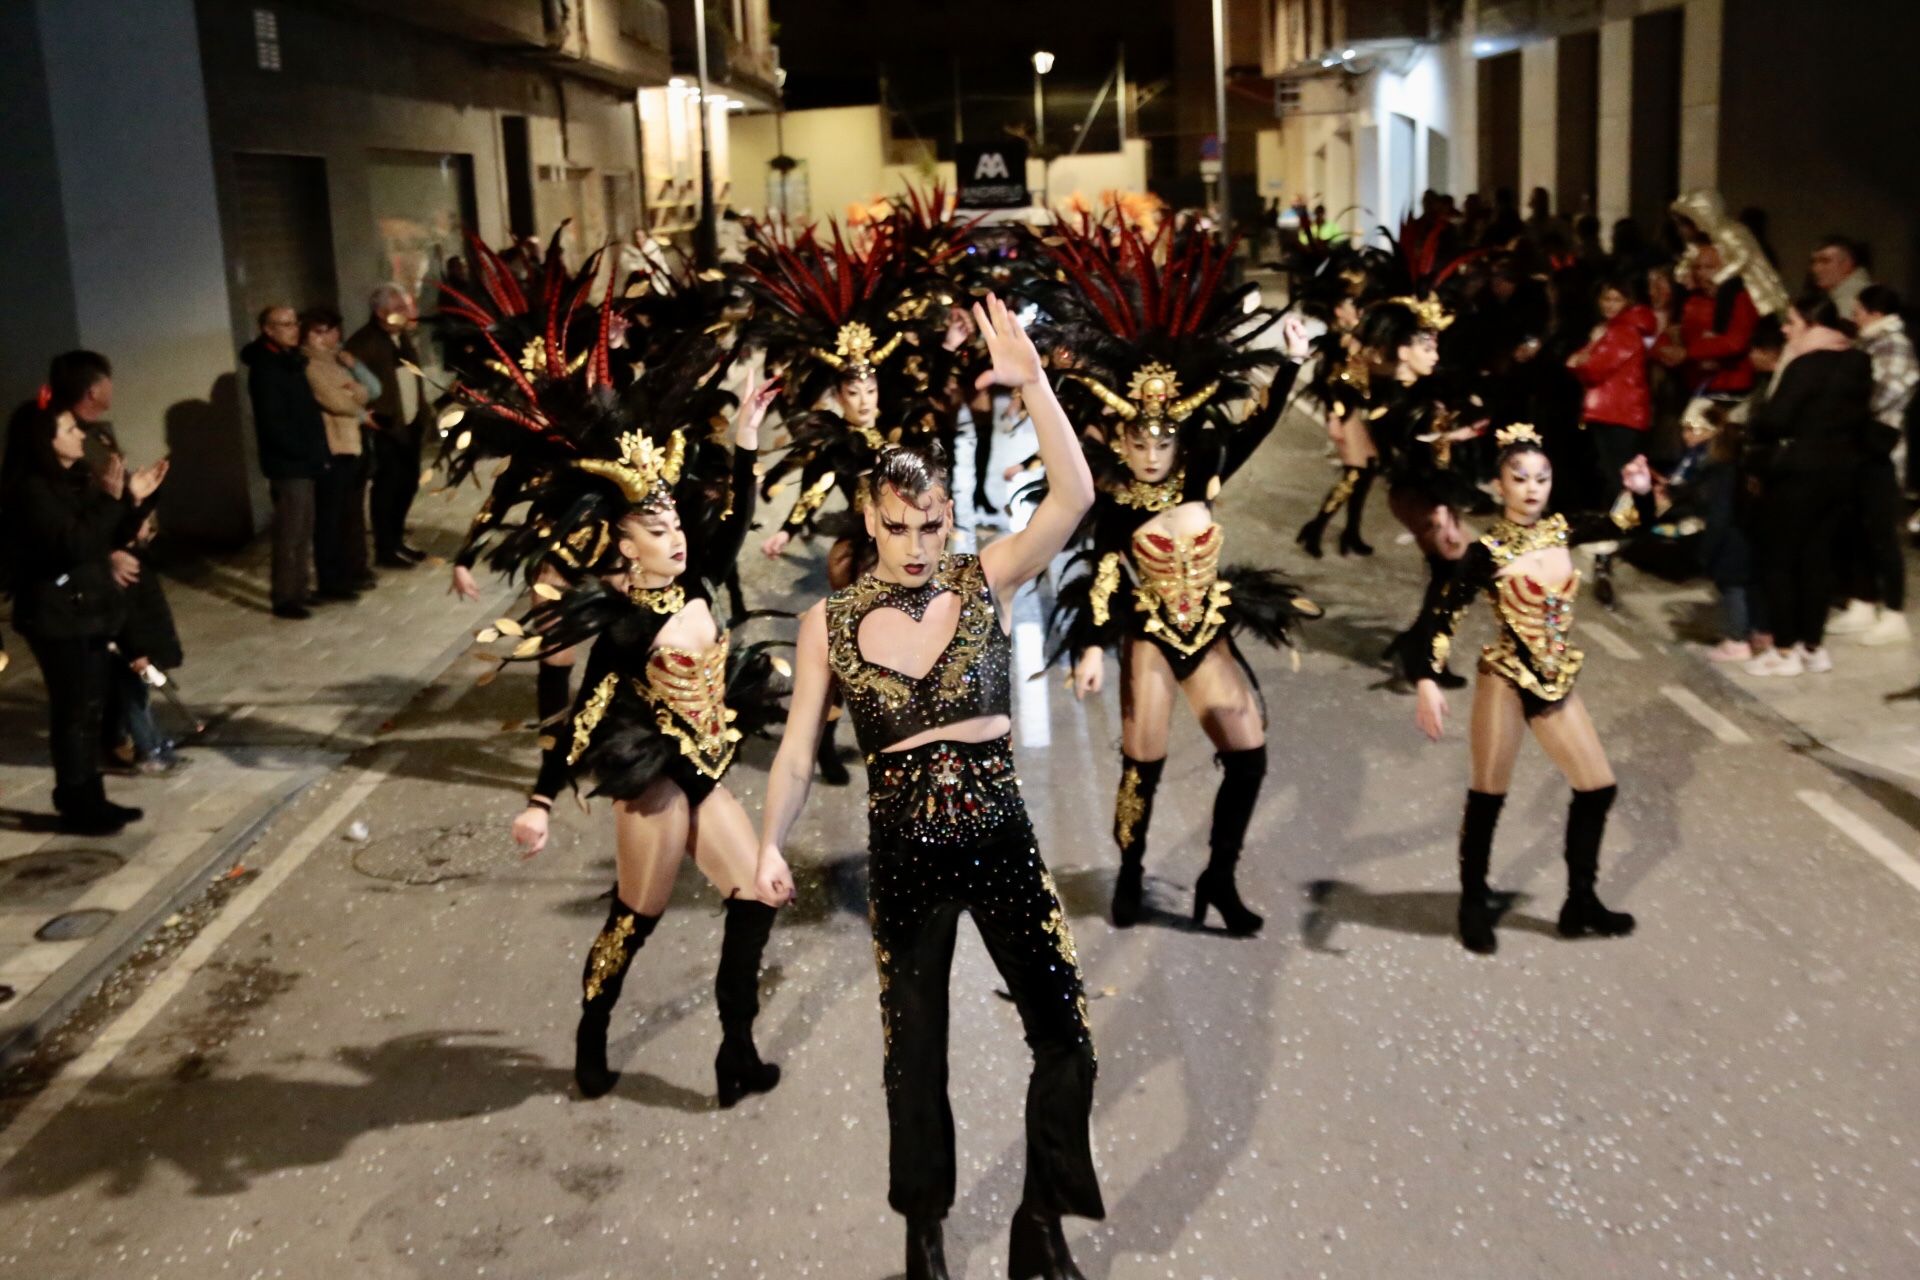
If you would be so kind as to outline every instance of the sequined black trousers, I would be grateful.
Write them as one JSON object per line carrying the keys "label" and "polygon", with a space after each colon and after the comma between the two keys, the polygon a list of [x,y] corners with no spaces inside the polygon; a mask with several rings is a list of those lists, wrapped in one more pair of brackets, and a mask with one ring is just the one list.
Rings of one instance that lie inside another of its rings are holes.
{"label": "sequined black trousers", "polygon": [[949,976],[960,914],[970,913],[1018,1011],[1033,1061],[1026,1102],[1027,1163],[1024,1199],[1050,1213],[1102,1218],[1105,1212],[1091,1156],[1089,1123],[1096,1066],[1081,978],[1071,933],[1018,792],[1005,739],[987,744],[942,743],[871,759],[869,900],[886,1047],[885,1077],[890,1129],[890,1205],[907,1217],[943,1218],[955,1198],[955,1135],[948,1093]]}

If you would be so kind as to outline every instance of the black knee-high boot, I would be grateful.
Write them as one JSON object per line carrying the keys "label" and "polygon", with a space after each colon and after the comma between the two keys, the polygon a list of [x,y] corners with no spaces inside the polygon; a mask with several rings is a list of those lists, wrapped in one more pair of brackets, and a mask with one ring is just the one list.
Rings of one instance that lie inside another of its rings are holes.
{"label": "black knee-high boot", "polygon": [[1203,925],[1208,905],[1218,909],[1229,933],[1242,937],[1258,932],[1265,920],[1241,900],[1235,879],[1236,867],[1265,773],[1267,753],[1264,745],[1246,750],[1222,752],[1217,756],[1224,774],[1216,796],[1210,836],[1210,861],[1195,885],[1194,925]]}
{"label": "black knee-high boot", "polygon": [[1341,555],[1371,556],[1375,548],[1363,540],[1360,530],[1366,502],[1375,477],[1378,473],[1378,465],[1370,465],[1359,472],[1348,500],[1346,525],[1338,543]]}
{"label": "black knee-high boot", "polygon": [[[1334,516],[1352,497],[1361,478],[1369,474],[1365,468],[1346,466],[1338,479],[1326,494],[1316,515],[1303,526],[1296,537],[1296,542],[1311,557],[1317,559],[1323,556],[1321,545],[1325,530]],[[1346,539],[1343,535],[1342,544],[1344,550]]]}
{"label": "black knee-high boot", "polygon": [[1123,771],[1116,798],[1113,833],[1120,853],[1120,864],[1111,907],[1112,921],[1118,927],[1130,927],[1137,923],[1141,911],[1143,892],[1144,857],[1156,792],[1165,763],[1164,759],[1149,761],[1136,760],[1122,753]]}
{"label": "black knee-high boot", "polygon": [[1489,899],[1488,874],[1494,833],[1506,796],[1469,789],[1467,793],[1458,846],[1460,897],[1458,920],[1460,938],[1467,949],[1478,954],[1494,954],[1498,947],[1494,927],[1495,912]]}
{"label": "black knee-high boot", "polygon": [[1617,786],[1611,785],[1592,791],[1574,791],[1570,805],[1564,855],[1568,871],[1568,893],[1557,923],[1561,936],[1576,937],[1587,935],[1620,936],[1631,933],[1636,925],[1632,914],[1608,910],[1595,894],[1600,849],[1608,812],[1617,792]]}
{"label": "black knee-high boot", "polygon": [[584,1097],[597,1098],[610,1091],[618,1077],[607,1065],[606,1045],[610,1014],[618,999],[633,958],[658,923],[659,917],[638,914],[619,900],[617,888],[607,923],[593,944],[584,969],[582,1011],[576,1034],[575,1080]]}
{"label": "black knee-high boot", "polygon": [[850,775],[845,765],[838,757],[836,737],[841,717],[828,718],[823,728],[817,753],[816,763],[819,780],[826,786],[844,786],[850,783]]}
{"label": "black knee-high boot", "polygon": [[715,995],[724,1037],[715,1061],[718,1098],[722,1107],[731,1107],[747,1094],[768,1092],[780,1081],[780,1067],[760,1061],[751,1030],[759,1009],[758,985],[763,954],[777,910],[757,900],[735,898],[727,900],[722,949],[715,980]]}
{"label": "black knee-high boot", "polygon": [[[1428,577],[1419,612],[1414,626],[1396,636],[1382,655],[1401,669],[1411,679],[1416,672],[1422,677],[1429,675],[1429,663],[1425,654],[1412,654],[1408,652],[1418,639],[1419,625],[1439,603],[1455,569],[1454,562],[1436,554],[1428,554],[1426,558]],[[1431,673],[1431,677],[1443,688],[1460,688],[1467,681],[1444,666],[1439,672]]]}

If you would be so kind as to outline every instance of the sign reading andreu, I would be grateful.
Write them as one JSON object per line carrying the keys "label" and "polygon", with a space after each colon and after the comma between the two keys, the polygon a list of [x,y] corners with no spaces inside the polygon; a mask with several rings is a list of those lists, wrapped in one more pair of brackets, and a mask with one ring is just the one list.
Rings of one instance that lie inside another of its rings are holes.
{"label": "sign reading andreu", "polygon": [[1027,144],[1017,138],[984,143],[961,143],[955,148],[956,171],[958,186],[957,202],[960,207],[981,209],[1026,207],[1031,201],[1026,179]]}

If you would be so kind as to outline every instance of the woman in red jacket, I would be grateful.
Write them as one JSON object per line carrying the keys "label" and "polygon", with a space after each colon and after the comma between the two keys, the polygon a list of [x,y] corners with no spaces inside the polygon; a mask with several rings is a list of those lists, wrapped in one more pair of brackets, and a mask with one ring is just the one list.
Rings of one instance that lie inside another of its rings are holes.
{"label": "woman in red jacket", "polygon": [[[1648,350],[1659,329],[1659,321],[1649,306],[1635,303],[1627,286],[1612,280],[1599,286],[1595,301],[1602,318],[1588,344],[1568,358],[1567,365],[1585,388],[1582,422],[1592,439],[1601,477],[1600,507],[1604,508],[1618,496],[1622,467],[1645,452],[1652,411],[1647,368]],[[1615,598],[1610,577],[1611,545],[1601,544],[1595,563],[1595,597],[1611,609]]]}

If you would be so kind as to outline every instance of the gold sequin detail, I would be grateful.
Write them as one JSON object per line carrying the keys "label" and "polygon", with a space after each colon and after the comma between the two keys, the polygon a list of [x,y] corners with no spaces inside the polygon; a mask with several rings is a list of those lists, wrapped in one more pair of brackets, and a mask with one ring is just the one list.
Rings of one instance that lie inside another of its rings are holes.
{"label": "gold sequin detail", "polygon": [[1098,626],[1106,625],[1110,616],[1110,600],[1119,583],[1121,555],[1117,552],[1108,552],[1100,561],[1091,590],[1090,598],[1093,621]]}
{"label": "gold sequin detail", "polygon": [[1230,585],[1218,579],[1218,566],[1225,534],[1218,524],[1212,524],[1191,538],[1139,531],[1132,540],[1133,560],[1141,579],[1135,590],[1135,610],[1147,615],[1143,630],[1183,654],[1192,655],[1207,646],[1226,622],[1225,608],[1229,601]]}
{"label": "gold sequin detail", "polygon": [[630,959],[626,944],[634,932],[635,916],[631,913],[624,913],[616,924],[602,931],[591,948],[584,993],[588,1001],[597,998],[606,982],[620,974]]}
{"label": "gold sequin detail", "polygon": [[1144,815],[1145,805],[1139,791],[1139,775],[1137,769],[1129,764],[1124,770],[1116,798],[1115,819],[1115,841],[1124,848],[1132,844],[1136,825]]}
{"label": "gold sequin detail", "polygon": [[671,616],[685,607],[686,597],[683,586],[676,582],[662,588],[647,588],[636,585],[629,587],[629,598],[633,603],[658,614]]}
{"label": "gold sequin detail", "polygon": [[589,744],[592,734],[606,714],[618,683],[618,675],[608,673],[593,691],[575,717],[572,743],[568,757],[568,765],[576,764]]}
{"label": "gold sequin detail", "polygon": [[741,733],[731,725],[738,714],[725,704],[729,639],[723,634],[715,644],[701,653],[664,646],[656,648],[649,657],[644,679],[634,679],[634,688],[655,710],[659,729],[679,742],[681,752],[700,773],[718,780],[731,764]]}
{"label": "gold sequin detail", "polygon": [[1179,505],[1183,500],[1185,488],[1185,473],[1183,468],[1176,471],[1161,483],[1130,480],[1126,486],[1115,491],[1113,497],[1123,506],[1157,513]]}

